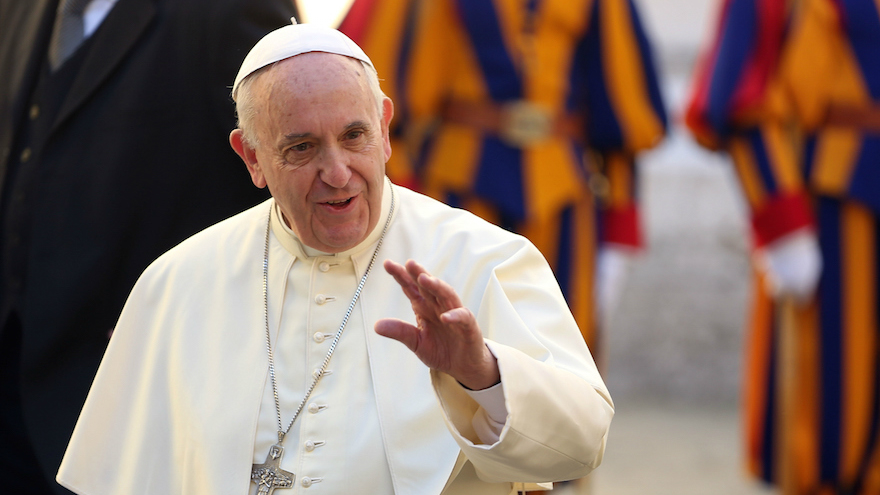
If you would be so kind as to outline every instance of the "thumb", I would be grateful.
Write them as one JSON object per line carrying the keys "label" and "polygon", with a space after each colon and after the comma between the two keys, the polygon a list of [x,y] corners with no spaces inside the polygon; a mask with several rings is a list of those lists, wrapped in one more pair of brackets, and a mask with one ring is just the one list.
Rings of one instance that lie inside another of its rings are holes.
{"label": "thumb", "polygon": [[417,347],[419,329],[416,327],[402,320],[389,318],[385,318],[377,321],[374,326],[374,330],[379,335],[399,341],[409,348],[410,350],[415,351]]}

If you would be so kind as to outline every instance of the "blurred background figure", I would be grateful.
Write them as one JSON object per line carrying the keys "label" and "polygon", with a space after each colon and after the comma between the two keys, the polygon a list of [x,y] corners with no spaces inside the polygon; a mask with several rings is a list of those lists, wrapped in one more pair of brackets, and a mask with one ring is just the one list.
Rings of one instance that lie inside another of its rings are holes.
{"label": "blurred background figure", "polygon": [[156,257],[192,233],[263,200],[227,141],[236,121],[229,90],[242,58],[264,33],[288,23],[295,10],[290,0],[0,0],[0,262],[0,439],[0,485],[4,493],[69,493],[53,482],[61,457],[122,305],[137,276]]}
{"label": "blurred background figure", "polygon": [[726,0],[715,39],[696,77],[694,92],[686,121],[702,145],[730,153],[750,209],[756,272],[744,396],[746,450],[750,473],[778,486],[784,494],[880,494],[880,446],[877,442],[880,398],[880,361],[878,357],[878,215],[880,211],[880,17],[874,0]]}
{"label": "blurred background figure", "polygon": [[409,121],[401,90],[405,84],[405,76],[403,70],[412,46],[415,17],[423,0],[355,0],[346,4],[349,10],[339,7],[343,11],[338,29],[347,35],[360,46],[370,57],[379,74],[382,90],[395,103],[395,115],[390,125],[390,134],[392,149],[392,155],[386,166],[386,173],[393,182],[416,190],[420,190],[413,161],[412,151],[406,136],[405,126]]}
{"label": "blurred background figure", "polygon": [[610,311],[622,287],[628,259],[642,244],[635,190],[633,159],[636,152],[656,145],[665,133],[666,119],[649,42],[634,6],[629,0],[561,1],[356,0],[340,28],[378,56],[377,67],[385,80],[383,89],[394,99],[400,139],[405,141],[410,165],[404,167],[423,191],[451,205],[466,208],[497,224],[531,238],[552,265],[588,344],[601,357],[597,331],[597,309]]}

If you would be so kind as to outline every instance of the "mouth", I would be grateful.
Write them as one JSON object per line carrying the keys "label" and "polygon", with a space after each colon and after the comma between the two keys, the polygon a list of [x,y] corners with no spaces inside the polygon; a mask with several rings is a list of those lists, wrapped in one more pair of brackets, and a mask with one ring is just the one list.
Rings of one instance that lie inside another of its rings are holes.
{"label": "mouth", "polygon": [[337,200],[332,200],[321,203],[334,210],[343,210],[351,204],[353,197],[349,197],[349,198]]}

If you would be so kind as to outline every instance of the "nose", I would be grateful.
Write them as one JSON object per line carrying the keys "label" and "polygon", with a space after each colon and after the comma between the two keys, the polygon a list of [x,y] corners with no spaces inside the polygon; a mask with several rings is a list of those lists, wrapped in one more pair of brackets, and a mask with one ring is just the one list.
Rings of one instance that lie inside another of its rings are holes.
{"label": "nose", "polygon": [[334,149],[329,149],[325,151],[325,155],[320,171],[320,179],[328,185],[334,188],[342,188],[346,186],[351,178],[352,172],[349,166],[347,156],[342,150]]}

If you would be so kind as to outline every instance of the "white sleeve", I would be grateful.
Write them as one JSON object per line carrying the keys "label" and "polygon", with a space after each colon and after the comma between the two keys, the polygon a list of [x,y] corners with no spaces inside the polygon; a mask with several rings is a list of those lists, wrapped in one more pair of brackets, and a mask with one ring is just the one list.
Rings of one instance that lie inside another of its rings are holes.
{"label": "white sleeve", "polygon": [[487,389],[477,391],[465,389],[465,392],[481,406],[481,407],[473,417],[472,424],[477,435],[481,442],[488,445],[494,444],[499,440],[501,432],[506,422],[508,413],[504,401],[503,383],[499,383]]}

